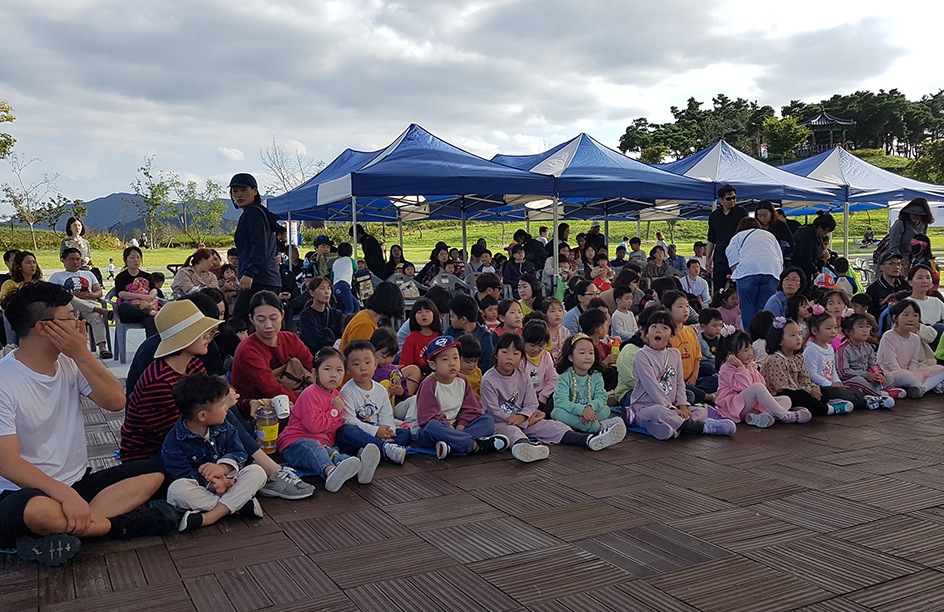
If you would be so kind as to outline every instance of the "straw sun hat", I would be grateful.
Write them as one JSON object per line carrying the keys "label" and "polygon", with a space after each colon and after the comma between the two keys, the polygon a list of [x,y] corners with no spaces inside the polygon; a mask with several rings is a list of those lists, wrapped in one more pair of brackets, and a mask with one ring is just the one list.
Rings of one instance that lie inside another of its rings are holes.
{"label": "straw sun hat", "polygon": [[194,303],[188,300],[170,301],[163,306],[155,317],[155,324],[160,335],[161,341],[155,353],[154,358],[166,356],[184,349],[192,344],[208,331],[218,326],[222,321],[205,316]]}

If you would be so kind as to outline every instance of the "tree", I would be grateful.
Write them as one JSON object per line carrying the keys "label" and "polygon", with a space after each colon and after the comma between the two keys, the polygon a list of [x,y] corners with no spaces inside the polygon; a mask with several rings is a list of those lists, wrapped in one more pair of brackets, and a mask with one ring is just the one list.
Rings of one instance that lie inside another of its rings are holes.
{"label": "tree", "polygon": [[35,158],[25,161],[15,153],[10,153],[9,161],[15,181],[14,186],[6,183],[2,186],[4,196],[3,201],[12,205],[17,219],[29,226],[34,250],[38,249],[34,228],[35,224],[42,222],[48,214],[48,200],[57,192],[55,182],[59,175],[50,176],[45,174],[41,179],[30,182],[23,176],[28,167],[39,159]]}
{"label": "tree", "polygon": [[73,216],[80,220],[84,220],[88,213],[88,209],[83,206],[83,202],[80,200],[74,200],[72,206],[71,212]]}
{"label": "tree", "polygon": [[620,151],[624,153],[631,152],[639,152],[651,146],[652,141],[651,127],[646,117],[642,117],[634,120],[632,124],[626,128],[625,133],[620,137],[619,146]]}
{"label": "tree", "polygon": [[917,158],[906,171],[906,175],[916,179],[937,184],[944,184],[944,140],[938,140],[938,141],[922,145],[919,150],[919,154]]}
{"label": "tree", "polygon": [[642,150],[640,158],[641,162],[649,164],[659,164],[663,162],[665,158],[669,153],[669,147],[663,144],[658,144]]}
{"label": "tree", "polygon": [[[9,134],[0,132],[0,159],[6,158],[10,153],[16,141],[14,137]],[[0,123],[10,122],[14,122],[15,118],[12,107],[4,100],[0,99]]]}
{"label": "tree", "polygon": [[159,244],[154,238],[160,225],[166,220],[176,218],[176,208],[170,200],[170,195],[177,180],[175,176],[152,170],[154,155],[145,157],[145,165],[137,169],[141,175],[130,184],[136,197],[127,201],[134,205],[145,226],[145,231],[151,238],[151,245]]}
{"label": "tree", "polygon": [[265,192],[274,195],[280,195],[305,183],[326,166],[323,161],[312,158],[300,147],[296,145],[290,149],[285,143],[278,142],[273,134],[272,143],[259,151],[260,160],[267,169],[272,178],[274,184],[266,185]]}
{"label": "tree", "polygon": [[192,181],[185,184],[176,182],[174,190],[179,201],[182,206],[184,215],[190,214],[190,224],[184,223],[186,233],[197,242],[204,242],[208,236],[213,235],[218,231],[222,220],[222,216],[226,211],[226,204],[222,201],[223,187],[207,179],[204,189],[200,190],[196,182]]}
{"label": "tree", "polygon": [[77,201],[70,200],[61,194],[57,193],[49,198],[42,206],[39,211],[38,218],[38,222],[48,227],[53,233],[60,218],[65,214],[69,213],[72,207],[74,207]]}
{"label": "tree", "polygon": [[768,149],[772,155],[779,155],[783,163],[786,153],[793,151],[812,134],[811,130],[798,124],[796,119],[791,117],[780,120],[775,117],[769,117],[763,121],[763,136],[767,143]]}

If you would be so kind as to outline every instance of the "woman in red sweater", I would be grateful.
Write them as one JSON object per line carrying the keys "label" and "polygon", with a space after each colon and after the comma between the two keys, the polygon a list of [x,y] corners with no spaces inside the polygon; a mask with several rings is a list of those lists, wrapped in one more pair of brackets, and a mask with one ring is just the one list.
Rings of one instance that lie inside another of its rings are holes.
{"label": "woman in red sweater", "polygon": [[293,358],[297,358],[306,370],[312,371],[312,354],[296,334],[282,331],[283,309],[281,300],[273,292],[261,291],[253,296],[249,306],[250,320],[255,329],[254,333],[239,344],[235,352],[230,383],[243,397],[258,398],[270,398],[285,394],[293,403],[297,400],[299,393],[285,387],[278,382],[273,374],[273,370],[286,364]]}

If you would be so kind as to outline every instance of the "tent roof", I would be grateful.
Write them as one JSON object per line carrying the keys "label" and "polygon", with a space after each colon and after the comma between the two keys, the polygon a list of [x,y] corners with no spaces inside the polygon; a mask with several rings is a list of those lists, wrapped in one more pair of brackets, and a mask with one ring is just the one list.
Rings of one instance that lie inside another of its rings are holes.
{"label": "tent roof", "polygon": [[[621,198],[638,202],[656,203],[669,200],[684,201],[711,201],[714,196],[710,186],[698,181],[670,173],[639,162],[603,145],[585,133],[581,134],[540,154],[519,156],[495,155],[491,161],[536,173],[557,177],[556,186],[558,196],[563,199],[572,198]],[[613,208],[608,207],[607,212],[616,211],[617,203],[611,200]]]}
{"label": "tent roof", "polygon": [[935,185],[904,177],[877,167],[853,155],[840,147],[831,150],[812,157],[782,166],[781,169],[799,175],[843,186],[848,190],[847,201],[852,202],[902,200],[908,200],[918,197],[924,197],[930,200],[944,200],[944,186]]}
{"label": "tent roof", "polygon": [[856,121],[849,119],[843,119],[833,116],[823,110],[817,115],[805,121],[800,122],[800,125],[812,127],[845,126],[849,126],[856,125]]}
{"label": "tent roof", "polygon": [[828,202],[842,200],[844,190],[840,187],[787,172],[751,157],[722,140],[717,143],[690,156],[672,163],[657,165],[656,167],[684,176],[712,183],[715,189],[726,183],[735,187],[739,199],[780,201],[785,207],[798,202]]}

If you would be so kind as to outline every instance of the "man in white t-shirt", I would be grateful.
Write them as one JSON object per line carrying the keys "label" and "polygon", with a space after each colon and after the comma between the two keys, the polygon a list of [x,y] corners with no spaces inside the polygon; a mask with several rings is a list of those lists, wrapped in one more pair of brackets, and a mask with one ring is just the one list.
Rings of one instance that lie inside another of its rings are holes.
{"label": "man in white t-shirt", "polygon": [[52,274],[49,278],[49,282],[60,285],[73,294],[72,306],[91,327],[93,339],[98,346],[99,354],[102,359],[110,359],[113,355],[106,349],[106,328],[105,317],[108,313],[97,300],[101,299],[103,295],[103,290],[97,278],[89,271],[81,269],[82,263],[82,254],[77,248],[68,248],[63,250],[60,257],[65,269]]}
{"label": "man in white t-shirt", "polygon": [[117,412],[125,408],[123,385],[88,351],[85,327],[74,317],[71,294],[58,284],[39,282],[27,284],[4,302],[4,314],[20,340],[19,348],[0,360],[0,548],[15,548],[19,557],[51,566],[63,564],[78,552],[81,537],[105,536],[122,539],[147,535],[163,535],[174,531],[178,522],[172,508],[165,503],[144,506],[165,480],[160,465],[151,461],[130,462],[94,473],[90,473],[80,400],[84,395],[106,410]]}

